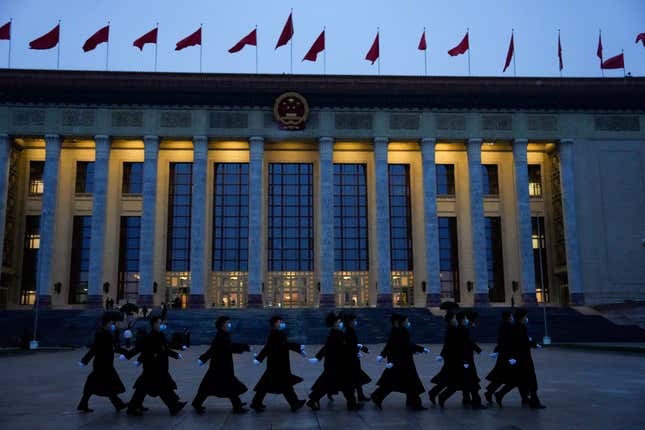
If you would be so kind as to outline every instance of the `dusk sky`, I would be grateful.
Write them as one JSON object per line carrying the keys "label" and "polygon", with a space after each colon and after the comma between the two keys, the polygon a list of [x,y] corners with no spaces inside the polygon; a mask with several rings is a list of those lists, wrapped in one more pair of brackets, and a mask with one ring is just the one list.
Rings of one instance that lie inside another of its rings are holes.
{"label": "dusk sky", "polygon": [[[86,54],[81,48],[86,39],[110,20],[109,69],[152,71],[154,62],[155,45],[146,45],[142,53],[132,45],[133,41],[159,24],[158,71],[199,72],[199,47],[190,47],[178,52],[174,51],[176,42],[193,32],[203,23],[203,72],[255,73],[255,47],[248,47],[234,55],[226,51],[257,25],[258,29],[259,69],[261,73],[289,73],[290,46],[273,50],[291,7],[294,19],[294,73],[323,74],[322,54],[317,63],[301,62],[302,58],[322,29],[326,25],[327,74],[377,74],[377,67],[364,59],[380,25],[381,75],[420,75],[424,74],[423,53],[416,49],[424,26],[427,32],[428,54],[428,75],[467,75],[467,56],[450,57],[446,52],[459,43],[469,26],[472,76],[513,76],[513,66],[501,74],[513,27],[514,27],[517,76],[557,76],[557,29],[561,30],[564,64],[563,76],[601,76],[596,52],[599,28],[602,31],[605,58],[618,54],[624,49],[626,70],[634,76],[645,76],[645,46],[635,43],[636,34],[645,32],[645,0],[543,0],[539,1],[415,0],[386,1],[382,0],[307,1],[259,0],[218,1],[213,0],[174,1],[158,0],[0,0],[0,26],[13,17],[11,68],[56,69],[56,49],[45,51],[29,50],[28,42],[51,30],[61,19],[61,69],[105,70],[105,44]],[[7,67],[8,41],[0,41],[0,67]],[[604,76],[623,76],[623,70],[608,70]]]}

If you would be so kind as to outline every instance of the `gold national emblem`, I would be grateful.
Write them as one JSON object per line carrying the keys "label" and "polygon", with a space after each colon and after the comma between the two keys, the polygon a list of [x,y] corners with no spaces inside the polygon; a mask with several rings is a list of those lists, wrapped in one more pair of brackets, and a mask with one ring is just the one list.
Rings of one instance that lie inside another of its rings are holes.
{"label": "gold national emblem", "polygon": [[301,95],[295,92],[288,92],[281,95],[276,99],[273,110],[274,116],[276,120],[279,124],[281,129],[286,130],[300,130],[304,129],[309,113],[309,107],[305,98]]}

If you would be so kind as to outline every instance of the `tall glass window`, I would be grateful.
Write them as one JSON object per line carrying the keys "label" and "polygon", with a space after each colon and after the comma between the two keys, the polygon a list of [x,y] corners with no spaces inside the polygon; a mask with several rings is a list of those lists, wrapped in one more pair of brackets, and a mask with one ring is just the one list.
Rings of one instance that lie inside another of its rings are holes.
{"label": "tall glass window", "polygon": [[541,198],[543,192],[542,188],[542,184],[541,165],[537,164],[529,164],[528,167],[529,196],[533,198]]}
{"label": "tall glass window", "polygon": [[94,169],[94,162],[81,161],[77,161],[76,166],[76,174],[75,189],[75,193],[93,193]]}
{"label": "tall glass window", "polygon": [[457,230],[457,217],[438,217],[439,239],[440,272],[441,292],[441,298],[451,298],[456,302],[460,302],[459,269],[458,247]]}
{"label": "tall glass window", "polygon": [[40,195],[43,193],[44,185],[43,177],[45,161],[29,161],[29,195]]}
{"label": "tall glass window", "polygon": [[248,270],[248,215],[249,195],[248,180],[249,174],[248,163],[215,163],[212,248],[213,252],[212,261],[213,279],[211,295],[213,307],[241,307],[246,303]]}
{"label": "tall glass window", "polygon": [[166,300],[173,302],[175,306],[186,307],[190,284],[191,213],[192,205],[192,163],[170,163],[169,172],[168,212],[167,235],[166,276]]}
{"label": "tall glass window", "polygon": [[123,171],[122,194],[142,194],[143,182],[143,162],[123,162]]}
{"label": "tall glass window", "polygon": [[436,164],[436,172],[437,194],[439,196],[455,196],[455,183],[454,168],[454,164]]}
{"label": "tall glass window", "polygon": [[89,263],[91,232],[91,216],[73,216],[72,251],[70,269],[69,302],[73,304],[83,303],[86,301],[88,289]]}
{"label": "tall glass window", "polygon": [[549,288],[547,264],[547,255],[544,217],[532,217],[532,244],[534,260],[535,278],[536,291],[537,301],[541,303],[548,303],[551,301]]}
{"label": "tall glass window", "polygon": [[119,303],[122,299],[126,302],[136,302],[138,295],[138,285],[140,277],[139,268],[140,234],[140,216],[122,216],[120,224],[119,268],[117,299]]}
{"label": "tall glass window", "polygon": [[498,168],[496,164],[483,164],[482,167],[482,176],[483,196],[492,196],[494,197],[499,196]]}
{"label": "tall glass window", "polygon": [[388,164],[388,173],[389,202],[390,218],[390,235],[392,282],[393,303],[397,306],[410,306],[414,304],[413,295],[414,289],[413,274],[412,230],[411,215],[410,186],[410,166],[406,164]]}
{"label": "tall glass window", "polygon": [[26,216],[25,221],[25,230],[24,245],[22,261],[22,274],[21,285],[20,304],[25,305],[34,304],[35,300],[38,253],[40,245],[40,216]]}
{"label": "tall glass window", "polygon": [[367,177],[365,164],[343,164],[334,164],[334,281],[337,306],[368,306],[368,282],[369,260],[367,198]]}
{"label": "tall glass window", "polygon": [[505,302],[504,270],[503,263],[503,247],[502,242],[501,217],[485,217],[485,225],[486,245],[487,261],[489,300],[493,302]]}

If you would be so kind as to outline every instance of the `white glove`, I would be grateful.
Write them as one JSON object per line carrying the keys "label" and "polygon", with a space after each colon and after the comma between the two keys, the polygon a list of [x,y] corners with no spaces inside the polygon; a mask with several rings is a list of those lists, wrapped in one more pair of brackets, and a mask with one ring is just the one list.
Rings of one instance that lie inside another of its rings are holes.
{"label": "white glove", "polygon": [[358,343],[357,346],[357,348],[362,349],[363,348],[363,344]]}
{"label": "white glove", "polygon": [[529,337],[529,341],[531,341],[532,343],[533,339],[530,335]]}
{"label": "white glove", "polygon": [[387,363],[385,367],[388,369],[390,369],[394,367],[393,363]]}
{"label": "white glove", "polygon": [[131,329],[130,331],[129,329],[124,331],[124,335],[123,335],[125,339],[129,339],[132,338],[133,335]]}
{"label": "white glove", "polygon": [[316,364],[320,361],[317,358],[313,357],[314,358],[309,358],[308,361],[313,364]]}
{"label": "white glove", "polygon": [[540,344],[536,344],[536,348],[541,349],[542,349],[542,345]]}
{"label": "white glove", "polygon": [[258,365],[260,365],[260,361],[259,361],[256,359],[254,359],[253,362],[253,364],[257,366]]}
{"label": "white glove", "polygon": [[84,368],[85,366],[85,364],[81,362],[78,362],[78,363],[79,368]]}
{"label": "white glove", "polygon": [[300,346],[300,351],[303,352],[305,351],[305,346],[306,345],[302,344]]}
{"label": "white glove", "polygon": [[202,360],[198,359],[197,360],[197,364],[200,366],[204,365],[204,362]]}
{"label": "white glove", "polygon": [[256,358],[258,354],[254,352],[253,355],[254,358]]}
{"label": "white glove", "polygon": [[512,358],[508,360],[509,364],[511,365],[515,365],[517,361],[515,361],[517,360]]}
{"label": "white glove", "polygon": [[180,353],[177,354],[177,359],[181,360],[182,358],[183,360],[183,355]]}
{"label": "white glove", "polygon": [[443,357],[441,356],[436,356],[435,359],[435,361],[440,362],[444,361],[443,360]]}
{"label": "white glove", "polygon": [[384,359],[384,357],[380,355],[379,354],[376,358],[377,363],[381,363]]}
{"label": "white glove", "polygon": [[469,367],[469,364],[468,363],[464,363],[463,367],[466,369],[470,368]]}
{"label": "white glove", "polygon": [[424,354],[428,354],[430,353],[430,349],[429,349],[425,347],[423,348],[423,352]]}
{"label": "white glove", "polygon": [[357,353],[357,358],[359,358],[359,359],[363,357],[363,354],[360,352]]}
{"label": "white glove", "polygon": [[139,367],[141,364],[141,362],[137,361],[136,360],[133,364],[135,367]]}
{"label": "white glove", "polygon": [[183,350],[185,350],[189,348],[185,345],[182,345],[181,348]]}
{"label": "white glove", "polygon": [[122,361],[126,361],[127,359],[125,355],[124,354],[120,354],[119,356],[119,360]]}
{"label": "white glove", "polygon": [[495,359],[498,357],[498,353],[495,352],[490,354],[489,353],[489,357]]}

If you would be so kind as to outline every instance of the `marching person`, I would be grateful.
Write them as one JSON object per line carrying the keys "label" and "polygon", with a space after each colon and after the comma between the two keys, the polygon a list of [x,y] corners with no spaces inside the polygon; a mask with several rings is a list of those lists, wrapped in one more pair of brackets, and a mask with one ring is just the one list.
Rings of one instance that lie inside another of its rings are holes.
{"label": "marching person", "polygon": [[523,309],[517,309],[514,315],[515,321],[513,333],[513,343],[514,347],[510,364],[514,365],[515,380],[508,383],[499,391],[494,394],[497,404],[502,408],[502,400],[504,396],[514,388],[518,387],[523,398],[527,394],[529,406],[533,409],[542,409],[547,407],[541,403],[537,394],[538,386],[537,378],[531,352],[531,348],[541,348],[541,345],[534,341],[528,334],[528,320],[527,311]]}
{"label": "marching person", "polygon": [[496,358],[496,362],[494,367],[485,378],[490,382],[486,388],[485,397],[489,403],[493,403],[493,395],[501,386],[512,378],[513,368],[509,361],[513,356],[513,346],[514,319],[511,311],[506,310],[501,313],[502,321],[499,326],[498,333],[497,344],[491,356],[492,358]]}
{"label": "marching person", "polygon": [[425,389],[418,375],[413,357],[414,353],[429,353],[429,349],[411,342],[408,330],[411,324],[406,316],[395,314],[391,317],[392,328],[386,346],[377,358],[377,362],[387,361],[386,368],[377,382],[378,388],[371,394],[371,399],[378,408],[382,410],[382,401],[393,391],[406,394],[406,405],[413,410],[425,410],[419,396]]}
{"label": "marching person", "polygon": [[430,402],[436,405],[436,397],[449,386],[461,388],[461,383],[460,379],[463,372],[463,363],[460,356],[460,348],[457,330],[458,324],[455,313],[449,309],[444,318],[446,324],[446,328],[444,336],[444,343],[440,355],[436,357],[436,361],[443,362],[443,365],[439,373],[430,380],[435,385],[428,393]]}
{"label": "marching person", "polygon": [[310,362],[315,364],[324,358],[324,370],[312,387],[307,404],[312,410],[320,410],[319,400],[327,393],[342,392],[347,402],[347,409],[351,411],[362,409],[362,404],[358,404],[354,395],[355,385],[355,376],[351,371],[351,355],[354,350],[349,344],[344,332],[344,323],[341,317],[332,312],[326,317],[326,325],[331,328],[325,344]]}
{"label": "marching person", "polygon": [[365,402],[370,400],[370,397],[365,395],[363,391],[363,385],[368,384],[372,379],[363,371],[360,360],[364,354],[369,353],[369,349],[364,345],[360,343],[356,332],[356,328],[359,323],[355,314],[345,314],[343,318],[345,330],[345,334],[350,352],[350,371],[353,376],[354,380],[357,398],[358,402]]}
{"label": "marching person", "polygon": [[286,324],[281,316],[272,316],[269,322],[270,330],[266,343],[254,360],[254,364],[259,365],[266,357],[267,361],[267,367],[264,373],[254,388],[255,393],[250,407],[257,412],[263,412],[266,407],[262,402],[267,393],[282,394],[290,405],[292,411],[296,412],[305,404],[305,400],[300,400],[295,393],[293,386],[303,381],[303,379],[291,373],[289,351],[297,352],[306,357],[304,345],[289,343],[285,332]]}
{"label": "marching person", "polygon": [[217,332],[208,350],[200,356],[197,362],[201,366],[210,360],[209,368],[200,385],[196,396],[192,403],[193,408],[199,413],[206,412],[203,404],[207,397],[211,395],[224,398],[229,398],[232,404],[234,414],[246,413],[248,409],[244,408],[239,396],[247,391],[247,387],[235,377],[232,354],[239,354],[250,351],[250,345],[232,342],[230,332],[233,327],[229,317],[223,315],[217,319],[215,324]]}
{"label": "marching person", "polygon": [[[143,372],[134,385],[135,391],[129,403],[127,415],[142,416],[143,401],[146,395],[154,397],[159,396],[168,408],[171,415],[177,415],[187,403],[180,400],[175,392],[177,385],[170,375],[168,357],[176,359],[183,359],[182,355],[170,349],[163,333],[167,327],[160,316],[153,316],[150,321],[152,330],[144,338],[141,352],[135,363],[137,366],[143,363]],[[139,350],[135,349],[128,354],[130,357]]]}
{"label": "marching person", "polygon": [[79,367],[85,367],[93,358],[93,370],[88,376],[85,383],[82,397],[76,409],[83,412],[92,412],[88,404],[90,396],[94,395],[108,397],[117,412],[128,406],[117,395],[125,392],[125,388],[114,367],[113,361],[115,353],[125,353],[126,351],[119,348],[114,339],[114,334],[116,327],[113,315],[106,314],[102,318],[102,329],[96,332],[93,345],[79,363]]}

